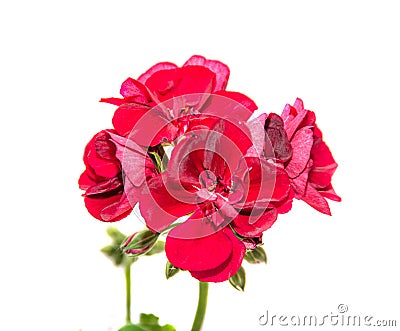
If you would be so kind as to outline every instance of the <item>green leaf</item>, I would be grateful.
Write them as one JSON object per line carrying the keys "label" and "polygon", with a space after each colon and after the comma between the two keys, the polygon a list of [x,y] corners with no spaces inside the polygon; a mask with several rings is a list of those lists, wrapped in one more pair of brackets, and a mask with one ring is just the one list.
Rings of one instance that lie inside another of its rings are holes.
{"label": "green leaf", "polygon": [[259,246],[255,248],[255,249],[247,251],[245,256],[244,258],[247,262],[252,264],[267,263],[267,257],[266,253],[262,247],[260,246]]}
{"label": "green leaf", "polygon": [[165,271],[166,278],[168,279],[172,277],[177,274],[180,270],[181,269],[177,268],[174,266],[167,260]]}
{"label": "green leaf", "polygon": [[244,268],[241,266],[235,275],[229,278],[229,282],[236,290],[240,291],[244,291],[246,279],[245,272]]}
{"label": "green leaf", "polygon": [[145,255],[149,256],[161,253],[162,252],[165,250],[165,242],[163,241],[157,241],[153,247],[152,247],[150,251],[148,251]]}
{"label": "green leaf", "polygon": [[101,251],[103,253],[109,258],[113,261],[113,263],[117,266],[121,265],[124,261],[124,255],[119,246],[120,245],[109,245],[102,248]]}
{"label": "green leaf", "polygon": [[118,331],[147,331],[147,330],[141,327],[136,324],[128,324],[130,325],[126,325],[119,329]]}
{"label": "green leaf", "polygon": [[108,227],[106,231],[107,233],[113,240],[117,245],[120,245],[125,239],[126,237],[127,236],[122,233],[115,227]]}
{"label": "green leaf", "polygon": [[[168,324],[161,326],[159,324],[159,318],[156,316],[152,314],[142,314],[144,313],[140,314],[139,323],[140,324],[136,324],[146,331],[176,331],[176,330],[172,325]],[[131,331],[129,330],[122,330],[125,331]]]}

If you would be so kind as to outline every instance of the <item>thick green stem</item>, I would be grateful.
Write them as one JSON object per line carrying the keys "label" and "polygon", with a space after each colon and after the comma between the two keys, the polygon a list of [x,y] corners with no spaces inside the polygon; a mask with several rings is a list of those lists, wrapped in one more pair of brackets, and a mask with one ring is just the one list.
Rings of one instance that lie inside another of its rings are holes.
{"label": "thick green stem", "polygon": [[197,309],[194,321],[192,327],[191,331],[200,331],[203,323],[206,311],[207,302],[208,290],[208,283],[206,282],[199,282],[199,296]]}
{"label": "thick green stem", "polygon": [[126,290],[126,322],[127,324],[131,324],[131,262],[130,264],[129,262],[125,264],[125,272]]}

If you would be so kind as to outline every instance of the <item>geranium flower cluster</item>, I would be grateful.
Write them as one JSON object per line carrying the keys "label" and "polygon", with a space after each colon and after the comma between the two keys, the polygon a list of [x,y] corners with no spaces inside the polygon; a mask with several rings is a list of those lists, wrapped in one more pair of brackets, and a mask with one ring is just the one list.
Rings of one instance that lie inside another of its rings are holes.
{"label": "geranium flower cluster", "polygon": [[274,113],[253,116],[258,106],[244,94],[225,90],[230,72],[226,64],[194,55],[182,67],[166,62],[156,64],[137,79],[128,78],[121,86],[121,98],[108,98],[100,100],[117,106],[112,121],[114,128],[97,133],[87,145],[84,154],[85,170],[79,180],[80,189],[85,190],[84,200],[89,213],[101,221],[112,222],[125,218],[137,204],[148,228],[155,233],[168,232],[165,249],[168,260],[174,267],[189,271],[193,277],[205,282],[218,282],[227,280],[239,270],[246,251],[254,249],[262,243],[262,233],[271,227],[279,215],[291,211],[293,199],[301,199],[323,214],[331,214],[326,199],[340,201],[330,182],[337,165],[316,124],[315,113],[305,109],[301,100],[297,99],[293,105],[286,105],[280,117]]}

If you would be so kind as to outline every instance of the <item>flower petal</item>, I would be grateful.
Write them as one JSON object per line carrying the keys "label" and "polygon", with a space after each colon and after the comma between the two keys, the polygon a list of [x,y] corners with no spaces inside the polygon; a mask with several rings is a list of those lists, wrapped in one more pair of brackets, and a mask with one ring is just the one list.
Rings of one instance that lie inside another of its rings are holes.
{"label": "flower petal", "polygon": [[240,214],[235,218],[231,224],[234,230],[240,235],[244,237],[257,237],[259,236],[273,225],[277,218],[277,213],[276,209],[271,209],[259,214],[255,213],[252,213],[248,215]]}
{"label": "flower petal", "polygon": [[154,146],[162,142],[163,140],[170,141],[174,140],[178,129],[173,126],[165,117],[158,107],[149,109],[147,106],[139,106],[136,104],[124,104],[117,109],[113,118],[113,124],[118,134],[128,137],[128,136],[142,146]]}
{"label": "flower petal", "polygon": [[111,196],[89,197],[85,197],[84,201],[87,209],[91,215],[101,221],[110,222],[114,222],[122,219],[128,215],[131,211],[131,207],[123,204],[119,210],[119,212],[115,214],[115,217],[111,217],[106,211],[105,219],[102,215],[103,211],[112,206],[117,209],[117,207],[120,203],[121,198],[123,194],[117,194]]}
{"label": "flower petal", "polygon": [[211,95],[202,111],[203,114],[213,116],[219,118],[223,118],[237,122],[240,121],[246,122],[252,115],[257,108],[256,104],[249,98],[243,94],[236,92],[223,91],[219,91]]}
{"label": "flower petal", "polygon": [[207,68],[213,72],[216,76],[216,80],[214,90],[215,91],[225,90],[229,78],[230,72],[228,66],[219,61],[213,60],[208,60],[202,56],[194,55],[182,66],[193,66],[191,65],[199,66],[203,66]]}
{"label": "flower petal", "polygon": [[162,70],[165,70],[174,69],[178,67],[174,64],[169,62],[162,62],[153,66],[140,76],[139,75],[138,81],[143,84],[146,84],[148,78],[152,76],[155,73]]}
{"label": "flower petal", "polygon": [[245,157],[238,168],[235,172],[235,178],[243,180],[243,185],[245,200],[235,205],[239,209],[245,209],[246,211],[250,211],[255,208],[264,210],[271,207],[283,204],[286,200],[290,191],[289,179],[284,169],[282,169],[264,159],[260,159],[256,157]]}
{"label": "flower petal", "polygon": [[293,150],[293,154],[291,159],[289,163],[286,168],[286,170],[290,178],[294,178],[298,176],[303,172],[310,158],[310,153],[313,143],[313,133],[311,127],[305,127],[297,131],[292,139],[291,144]]}
{"label": "flower petal", "polygon": [[[198,66],[189,66],[185,67],[168,70],[162,70],[155,73],[147,79],[146,86],[155,100],[159,102],[163,102],[172,99],[172,98],[182,96],[176,102],[180,101],[180,107],[183,108],[187,106],[198,108],[205,102],[203,93],[208,94],[212,92],[215,84],[215,74],[211,71],[204,67]],[[191,94],[198,94],[198,96],[190,97]]]}
{"label": "flower petal", "polygon": [[318,211],[324,214],[331,215],[330,209],[328,204],[324,197],[310,184],[308,184],[306,190],[305,194],[302,198],[302,200]]}
{"label": "flower petal", "polygon": [[282,114],[282,118],[284,121],[285,125],[285,129],[287,133],[289,140],[291,140],[295,132],[299,129],[300,125],[305,117],[306,117],[308,111],[302,107],[303,103],[301,99],[296,99],[295,103],[296,107],[292,107],[291,105],[287,104],[284,109]]}
{"label": "flower petal", "polygon": [[[179,232],[180,225],[170,231],[166,239],[166,254],[168,259],[174,266],[185,270],[196,271],[201,271],[216,268],[225,262],[232,255],[232,243],[230,238],[225,234],[223,230],[213,233],[207,236],[198,238],[197,236],[186,238],[181,238],[181,234]],[[194,221],[189,218],[185,223],[189,223],[187,227],[194,222],[198,223],[199,219]]]}
{"label": "flower petal", "polygon": [[[141,214],[144,218],[148,227],[153,231],[157,232],[161,232],[164,230],[178,218],[189,214],[193,212],[197,209],[196,205],[183,202],[181,198],[177,195],[182,194],[185,199],[185,191],[179,190],[179,188],[172,190],[173,186],[173,183],[165,178],[165,175],[161,174],[147,181],[147,187],[143,190],[141,195],[139,198],[139,207]],[[168,190],[165,184],[165,182],[168,183]]]}
{"label": "flower petal", "polygon": [[112,178],[118,175],[121,172],[120,163],[115,156],[115,145],[111,142],[109,134],[105,131],[101,131],[95,135],[87,145],[85,149],[84,160],[88,170],[97,176],[104,178]]}
{"label": "flower petal", "polygon": [[152,100],[145,86],[141,83],[131,78],[128,78],[123,82],[120,90],[120,94],[125,98],[129,98],[130,102],[134,102],[146,104],[150,103]]}
{"label": "flower petal", "polygon": [[230,256],[224,263],[213,269],[201,271],[190,271],[191,275],[200,281],[207,282],[222,282],[228,279],[237,273],[242,263],[246,250],[245,246],[232,232],[229,228],[225,228],[223,231],[226,236],[231,240],[232,246],[232,252]]}
{"label": "flower petal", "polygon": [[335,192],[331,184],[328,187],[323,189],[324,190],[319,190],[319,193],[324,197],[334,201],[340,202],[341,200],[341,199]]}
{"label": "flower petal", "polygon": [[291,158],[292,154],[292,148],[284,128],[284,123],[282,119],[278,114],[270,113],[265,121],[265,126],[264,124],[267,139],[265,143],[264,152],[266,157],[269,158],[270,157],[278,159],[279,161],[286,162]]}

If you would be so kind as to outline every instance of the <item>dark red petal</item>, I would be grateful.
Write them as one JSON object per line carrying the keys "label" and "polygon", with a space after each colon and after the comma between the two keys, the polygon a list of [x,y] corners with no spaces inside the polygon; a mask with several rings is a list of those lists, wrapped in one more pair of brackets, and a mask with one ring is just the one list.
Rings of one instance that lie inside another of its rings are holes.
{"label": "dark red petal", "polygon": [[81,175],[78,182],[79,186],[79,188],[83,190],[87,190],[90,187],[98,183],[95,181],[89,176],[88,175],[87,171],[84,171]]}
{"label": "dark red petal", "polygon": [[331,179],[337,167],[337,165],[333,158],[331,153],[329,149],[325,143],[319,138],[314,144],[311,150],[311,157],[313,161],[313,166],[311,169],[309,176],[309,181],[313,183],[316,188],[320,188],[322,189],[330,185]]}
{"label": "dark red petal", "polygon": [[149,69],[143,74],[138,78],[138,81],[143,84],[146,84],[147,79],[155,73],[162,70],[165,70],[174,69],[178,67],[174,64],[169,62],[162,62],[153,66]]}
{"label": "dark red petal", "polygon": [[111,218],[107,217],[107,219],[103,219],[102,214],[103,210],[115,204],[119,205],[122,194],[117,194],[110,196],[102,196],[93,198],[89,197],[85,197],[84,201],[87,209],[92,216],[102,221],[111,222],[117,221],[123,218],[128,214],[129,214],[130,210],[126,210],[125,212],[121,214],[116,216],[115,218]]}
{"label": "dark red petal", "polygon": [[87,166],[88,170],[98,176],[105,178],[112,178],[118,175],[121,171],[120,163],[115,156],[115,148],[114,144],[110,141],[110,137],[106,131],[101,131],[94,136],[85,149],[85,153],[84,160]]}
{"label": "dark red petal", "polygon": [[142,105],[128,103],[120,106],[115,112],[113,117],[112,122],[117,133],[123,136],[128,136],[136,124],[140,119],[142,117],[149,111],[149,107]]}
{"label": "dark red petal", "polygon": [[130,198],[128,201],[127,195],[123,194],[120,199],[120,200],[111,204],[105,208],[101,211],[100,216],[104,221],[109,222],[120,220],[128,216],[132,210],[135,205],[135,204]]}
{"label": "dark red petal", "polygon": [[329,187],[322,189],[324,190],[319,190],[319,193],[323,196],[331,200],[339,202],[341,201],[341,199],[335,192],[332,186],[332,185],[327,186]]}
{"label": "dark red petal", "polygon": [[[201,271],[216,268],[225,262],[232,254],[232,243],[229,237],[221,230],[205,237],[182,239],[178,233],[175,237],[175,232],[179,231],[179,226],[178,226],[169,232],[166,241],[166,254],[168,259],[174,266],[185,270],[196,271]],[[189,219],[185,222],[194,222]],[[195,220],[195,222],[199,222],[199,220]]]}
{"label": "dark red petal", "polygon": [[290,161],[285,169],[287,172],[290,178],[294,178],[298,176],[303,172],[310,158],[310,153],[313,143],[313,134],[312,129],[308,127],[304,127],[297,131],[293,138],[291,142],[292,150],[293,150],[292,157]]}
{"label": "dark red petal", "polygon": [[116,98],[110,97],[112,98],[102,98],[101,97],[100,102],[107,103],[114,105],[119,106],[125,103],[126,101],[122,98]]}
{"label": "dark red petal", "polygon": [[315,142],[311,150],[311,157],[313,160],[314,167],[323,167],[330,166],[334,164],[336,164],[334,159],[328,147],[324,141],[321,140],[323,139],[317,139],[319,140],[315,140]]}
{"label": "dark red petal", "polygon": [[168,167],[169,176],[174,180],[181,183],[184,188],[189,189],[195,186],[200,188],[199,176],[205,168],[204,165],[204,153],[206,134],[207,134],[206,130],[196,130],[198,131],[185,135],[172,151]]}
{"label": "dark red petal", "polygon": [[[160,174],[147,182],[147,187],[139,198],[139,206],[141,214],[144,218],[148,227],[155,232],[161,232],[164,230],[178,218],[189,214],[197,209],[196,204],[190,204],[185,202],[185,196],[176,198],[176,195],[184,195],[186,192],[178,189],[172,190],[173,183],[168,180],[168,190],[164,184],[165,176]],[[192,197],[188,194],[189,199]]]}
{"label": "dark red petal", "polygon": [[94,185],[90,187],[86,190],[85,196],[91,196],[103,195],[108,194],[106,195],[115,194],[123,189],[122,188],[122,183],[120,179],[116,177],[101,182],[99,182]]}
{"label": "dark red petal", "polygon": [[[170,70],[165,70],[159,71],[154,74],[147,80],[146,85],[154,99],[159,102],[163,102],[171,99],[175,97],[182,96],[182,97],[175,101],[179,103],[179,108],[185,108],[187,105],[195,108],[200,108],[205,101],[204,95],[212,92],[214,87],[215,79],[215,74],[206,68],[198,66],[189,66]],[[189,94],[198,94],[193,96]]]}
{"label": "dark red petal", "polygon": [[223,118],[237,122],[240,121],[246,122],[257,108],[256,104],[252,100],[246,96],[242,94],[237,92],[220,91],[210,96],[210,97],[202,110],[203,115],[213,116],[219,118]]}
{"label": "dark red petal", "polygon": [[305,194],[306,188],[307,186],[309,173],[311,168],[312,161],[310,159],[309,163],[304,170],[300,175],[292,179],[291,180],[291,185],[295,194],[296,199],[301,199]]}
{"label": "dark red petal", "polygon": [[283,204],[276,207],[278,214],[284,214],[290,211],[292,207],[293,199],[295,195],[294,191],[291,189],[286,199],[285,199]]}
{"label": "dark red petal", "polygon": [[284,124],[282,119],[278,114],[271,113],[265,121],[265,130],[267,138],[264,149],[265,154],[267,158],[272,157],[284,162],[288,161],[292,155],[292,148],[284,128]]}
{"label": "dark red petal", "polygon": [[229,228],[225,228],[223,231],[225,235],[229,237],[232,243],[232,253],[230,257],[227,261],[216,268],[208,270],[200,271],[190,271],[192,276],[200,281],[207,282],[222,282],[227,280],[231,277],[236,274],[240,267],[242,263],[246,250],[244,245],[232,232]]}
{"label": "dark red petal", "polygon": [[[290,190],[289,179],[285,171],[282,169],[264,159],[260,159],[255,157],[246,157],[240,165],[235,174],[236,178],[243,178],[243,183],[245,199],[244,203],[235,204],[236,208],[250,210],[254,208],[259,209],[265,209],[280,205],[286,201]],[[243,171],[243,169],[247,169],[247,171]]]}
{"label": "dark red petal", "polygon": [[234,230],[240,235],[244,237],[257,237],[259,236],[273,225],[277,218],[277,213],[276,209],[272,209],[267,211],[260,214],[255,213],[248,215],[240,214],[235,218],[231,224]]}
{"label": "dark red petal", "polygon": [[113,124],[118,134],[131,138],[139,144],[143,146],[154,146],[165,140],[170,142],[174,140],[177,134],[178,128],[174,127],[170,122],[158,108],[153,108],[149,109],[145,106],[139,108],[137,104],[124,104],[117,109],[113,118]]}
{"label": "dark red petal", "polygon": [[216,79],[215,86],[213,91],[225,90],[229,78],[230,72],[229,67],[221,62],[213,60],[208,60],[202,56],[194,55],[183,65],[186,66],[192,65],[199,66],[203,66],[207,68],[212,71],[216,75]]}
{"label": "dark red petal", "polygon": [[328,204],[324,197],[310,184],[308,184],[306,190],[305,194],[302,198],[303,202],[304,201],[317,210],[322,213],[329,215],[331,215],[330,209]]}

